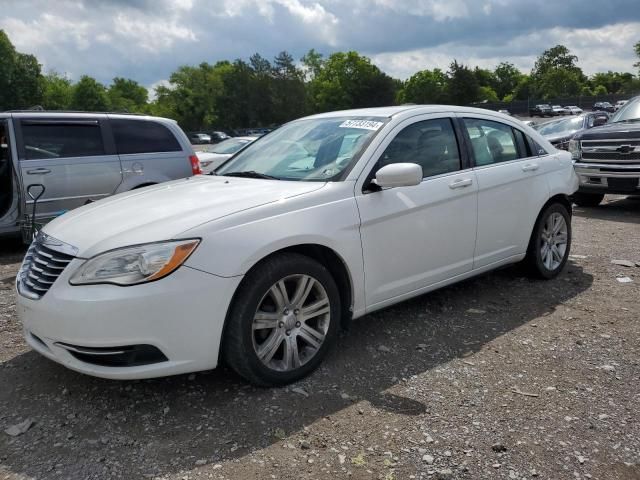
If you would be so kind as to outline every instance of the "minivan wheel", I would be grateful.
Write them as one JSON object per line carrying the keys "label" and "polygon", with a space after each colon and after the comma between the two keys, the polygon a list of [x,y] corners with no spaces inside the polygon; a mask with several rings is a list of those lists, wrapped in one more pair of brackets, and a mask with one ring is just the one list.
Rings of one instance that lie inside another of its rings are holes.
{"label": "minivan wheel", "polygon": [[572,202],[581,207],[596,207],[601,203],[604,198],[605,194],[589,193],[575,193],[572,197]]}
{"label": "minivan wheel", "polygon": [[545,208],[539,217],[534,228],[529,244],[527,255],[525,261],[534,275],[540,278],[549,279],[555,278],[563,269],[568,259],[571,243],[571,218],[565,206],[559,203],[554,203]]}
{"label": "minivan wheel", "polygon": [[280,386],[296,381],[310,374],[321,362],[337,336],[341,310],[339,293],[333,277],[325,267],[311,258],[295,253],[286,253],[269,258],[250,271],[243,281],[236,295],[228,318],[222,346],[224,361],[239,374],[252,383],[262,386]]}

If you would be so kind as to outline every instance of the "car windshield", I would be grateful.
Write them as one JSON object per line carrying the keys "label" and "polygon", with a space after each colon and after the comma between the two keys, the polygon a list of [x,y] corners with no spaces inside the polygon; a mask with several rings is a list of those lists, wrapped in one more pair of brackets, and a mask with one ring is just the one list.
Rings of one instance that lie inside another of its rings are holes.
{"label": "car windshield", "polygon": [[383,117],[330,117],[298,120],[285,125],[253,143],[216,171],[216,175],[243,176],[258,178],[272,178],[284,180],[311,181],[327,181],[338,180],[341,174],[358,159],[365,146],[388,120]]}
{"label": "car windshield", "polygon": [[636,122],[640,121],[640,97],[638,97],[634,100],[628,102],[617,111],[611,118],[610,123],[625,122]]}
{"label": "car windshield", "polygon": [[540,133],[541,135],[546,136],[558,134],[566,132],[568,134],[573,133],[583,128],[584,122],[584,117],[580,116],[581,117],[574,117],[545,123],[540,125],[536,128]]}
{"label": "car windshield", "polygon": [[231,154],[235,153],[252,141],[248,139],[229,139],[221,142],[211,148],[206,150],[211,153],[222,154]]}

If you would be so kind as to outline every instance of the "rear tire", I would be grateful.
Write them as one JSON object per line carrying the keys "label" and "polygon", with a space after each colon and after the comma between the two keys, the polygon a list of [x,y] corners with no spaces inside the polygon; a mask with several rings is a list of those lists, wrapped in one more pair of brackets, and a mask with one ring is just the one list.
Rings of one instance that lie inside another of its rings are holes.
{"label": "rear tire", "polygon": [[233,302],[227,321],[222,347],[223,358],[229,366],[248,381],[259,386],[280,386],[294,382],[308,375],[317,368],[336,339],[340,322],[341,305],[339,291],[329,270],[313,259],[296,253],[282,253],[267,259],[250,271],[241,284]]}
{"label": "rear tire", "polygon": [[583,193],[575,193],[572,198],[572,202],[581,207],[596,207],[601,203],[604,198],[605,194]]}
{"label": "rear tire", "polygon": [[545,208],[539,216],[533,230],[525,260],[529,271],[534,277],[545,279],[553,279],[562,271],[568,259],[571,245],[571,217],[565,206],[560,203],[552,203]]}

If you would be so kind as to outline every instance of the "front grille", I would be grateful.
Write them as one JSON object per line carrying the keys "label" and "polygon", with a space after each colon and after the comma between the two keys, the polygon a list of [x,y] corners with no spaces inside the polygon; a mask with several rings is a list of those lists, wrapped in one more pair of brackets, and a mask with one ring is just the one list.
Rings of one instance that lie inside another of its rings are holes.
{"label": "front grille", "polygon": [[629,162],[630,163],[636,162],[640,160],[640,152],[634,152],[627,154],[622,154],[614,151],[610,152],[597,152],[585,150],[583,148],[582,158],[585,160],[611,161],[615,161],[617,163]]}
{"label": "front grille", "polygon": [[26,254],[21,268],[17,277],[18,289],[21,294],[29,298],[36,300],[44,296],[74,257],[66,253],[59,252],[49,245],[45,245],[45,237],[39,236],[31,245]]}

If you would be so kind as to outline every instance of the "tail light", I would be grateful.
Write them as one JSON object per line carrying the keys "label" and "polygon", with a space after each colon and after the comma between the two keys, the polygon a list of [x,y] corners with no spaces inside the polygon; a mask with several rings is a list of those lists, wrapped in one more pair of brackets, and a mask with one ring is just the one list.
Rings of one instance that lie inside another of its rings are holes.
{"label": "tail light", "polygon": [[192,154],[189,158],[191,165],[193,175],[203,174],[201,167],[200,162],[197,156]]}

